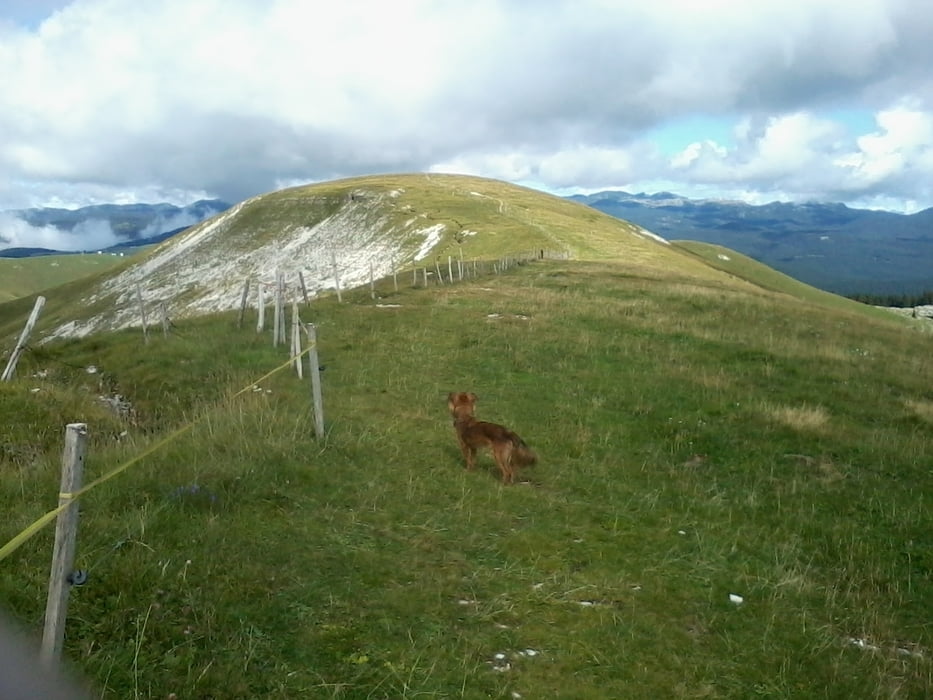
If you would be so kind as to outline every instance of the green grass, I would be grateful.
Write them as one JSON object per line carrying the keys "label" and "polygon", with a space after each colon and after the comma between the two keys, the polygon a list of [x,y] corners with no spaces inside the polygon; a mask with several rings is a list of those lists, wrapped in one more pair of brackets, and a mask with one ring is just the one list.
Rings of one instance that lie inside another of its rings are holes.
{"label": "green grass", "polygon": [[[174,321],[202,313],[204,308],[217,309],[217,296],[231,309],[238,304],[243,277],[268,276],[271,250],[289,247],[289,260],[273,263],[293,281],[302,268],[312,289],[331,284],[331,254],[345,272],[371,249],[382,251],[382,274],[388,273],[389,263],[409,272],[412,266],[431,268],[449,258],[491,261],[506,255],[548,250],[581,259],[614,260],[621,271],[667,280],[672,275],[720,282],[725,286],[748,290],[747,282],[729,276],[675,246],[660,243],[637,227],[579,204],[534,190],[492,180],[468,176],[399,174],[363,177],[292,188],[254,197],[109,272],[58,287],[43,311],[34,337],[39,339],[68,323],[108,330],[136,315],[135,287],[139,281],[146,302],[164,301]],[[0,337],[14,334],[27,298],[20,305],[0,309]],[[320,227],[317,238],[300,243],[308,229]]]}
{"label": "green grass", "polygon": [[0,258],[0,303],[30,295],[78,279],[105,271],[125,262],[125,258],[107,254],[75,254],[73,255],[55,255],[24,258]]}
{"label": "green grass", "polygon": [[889,317],[891,312],[881,309],[876,309],[837,295],[812,287],[738,252],[714,244],[692,241],[675,241],[674,246],[699,257],[710,266],[729,273],[765,289],[794,297],[805,302],[840,310],[856,313],[872,314],[879,318]]}
{"label": "green grass", "polygon": [[[237,399],[232,394],[286,359],[284,351],[225,316],[183,322],[174,337],[154,336],[147,347],[133,330],[45,346],[24,356],[16,382],[0,386],[0,422],[12,428],[2,445],[0,543],[55,504],[61,425],[79,419],[90,423],[89,479],[104,473],[182,424],[200,421],[175,441],[83,498],[77,566],[90,570],[90,583],[72,591],[66,652],[103,697],[551,697],[920,698],[933,692],[930,479],[933,366],[926,337],[892,319],[821,307],[763,291],[610,262],[538,262],[501,275],[441,288],[381,290],[383,309],[370,302],[368,288],[316,301],[302,315],[318,324],[326,411],[327,438],[314,440],[308,384],[283,371]],[[503,488],[487,453],[474,473],[463,470],[444,399],[451,389],[478,393],[478,415],[514,428],[539,452],[540,464],[523,473],[529,483]],[[52,534],[45,531],[0,565],[0,601],[29,628],[40,629]],[[130,420],[112,416],[95,398],[102,393],[124,395],[135,407]]]}

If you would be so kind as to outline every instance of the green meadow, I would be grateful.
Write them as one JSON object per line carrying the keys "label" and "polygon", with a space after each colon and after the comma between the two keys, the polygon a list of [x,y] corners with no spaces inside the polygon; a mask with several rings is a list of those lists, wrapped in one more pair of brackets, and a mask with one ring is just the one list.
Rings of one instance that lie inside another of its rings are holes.
{"label": "green meadow", "polygon": [[[64,654],[101,698],[923,698],[933,694],[933,522],[931,511],[933,364],[929,335],[904,321],[848,302],[710,275],[604,256],[593,260],[536,261],[501,274],[420,290],[382,280],[374,302],[368,288],[316,299],[300,313],[318,329],[327,435],[314,438],[309,382],[287,368],[256,384],[257,379],[287,361],[287,350],[255,332],[255,315],[238,330],[235,313],[178,321],[170,337],[155,332],[145,346],[138,328],[35,346],[22,357],[15,381],[0,385],[0,546],[56,504],[64,424],[81,420],[89,425],[88,481],[173,438],[82,498],[76,567],[89,571],[88,584],[72,589]],[[540,462],[504,487],[487,452],[473,472],[465,471],[446,409],[446,393],[457,389],[477,392],[479,418],[509,425],[538,452]],[[0,564],[1,606],[31,631],[41,631],[53,531],[47,527]],[[32,301],[0,305],[0,330],[13,338]],[[122,396],[129,409],[116,415],[99,397]],[[729,273],[755,283],[762,271],[748,264]]]}
{"label": "green meadow", "polygon": [[109,270],[126,261],[126,259],[117,255],[88,253],[79,254],[39,256],[26,258],[0,258],[0,303],[34,294],[53,287]]}

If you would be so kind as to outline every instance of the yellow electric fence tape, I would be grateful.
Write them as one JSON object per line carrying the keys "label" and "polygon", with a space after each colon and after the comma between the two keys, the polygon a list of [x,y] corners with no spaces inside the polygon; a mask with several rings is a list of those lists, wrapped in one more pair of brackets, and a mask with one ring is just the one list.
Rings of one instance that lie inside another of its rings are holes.
{"label": "yellow electric fence tape", "polygon": [[[0,562],[5,559],[52,521],[75,500],[94,488],[116,476],[189,430],[204,419],[207,413],[162,438],[138,455],[72,493],[59,493],[60,503],[58,507],[48,512],[27,527],[0,548]],[[313,344],[300,353],[248,385],[231,396],[231,401],[276,373],[288,367],[312,349]]]}

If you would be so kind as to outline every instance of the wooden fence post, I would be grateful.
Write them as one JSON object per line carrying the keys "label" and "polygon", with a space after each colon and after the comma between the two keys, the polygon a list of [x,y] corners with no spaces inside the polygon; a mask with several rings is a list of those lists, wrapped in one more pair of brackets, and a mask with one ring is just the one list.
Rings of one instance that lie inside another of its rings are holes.
{"label": "wooden fence post", "polygon": [[264,329],[265,304],[264,293],[264,286],[261,281],[258,284],[258,315],[256,331],[257,333],[261,333]]}
{"label": "wooden fence post", "polygon": [[44,667],[50,671],[56,669],[61,655],[68,602],[69,586],[72,581],[72,568],[76,543],[78,519],[78,505],[73,496],[81,487],[82,483],[87,441],[87,425],[82,423],[66,425],[65,444],[62,461],[62,473],[59,497],[59,506],[68,505],[57,517],[53,555],[43,637],[40,658]]}
{"label": "wooden fence post", "polygon": [[435,268],[437,276],[437,284],[439,285],[443,283],[443,279],[439,265],[439,256],[436,256],[435,261]]}
{"label": "wooden fence post", "polygon": [[303,365],[300,357],[301,349],[300,321],[297,301],[293,300],[292,311],[292,321],[291,325],[292,335],[291,356],[295,358],[293,363],[299,379],[303,378]]}
{"label": "wooden fence post", "polygon": [[320,439],[324,436],[324,428],[323,407],[321,389],[320,368],[317,344],[316,328],[313,323],[307,323],[305,327],[309,342],[308,360],[312,386],[312,397],[314,412],[315,436]]}
{"label": "wooden fence post", "polygon": [[25,348],[30,334],[46,301],[45,297],[39,295],[36,300],[32,311],[17,343],[11,355],[0,381],[11,381],[18,360]]}
{"label": "wooden fence post", "polygon": [[146,343],[148,343],[148,338],[147,317],[141,291],[141,285],[137,283],[136,288],[136,295],[140,311],[144,341]]}
{"label": "wooden fence post", "polygon": [[280,279],[280,273],[277,269],[275,272],[275,279],[273,321],[273,346],[277,346],[279,342],[281,323],[281,315],[282,293]]}
{"label": "wooden fence post", "polygon": [[299,284],[302,294],[305,305],[309,305],[309,299],[303,274],[299,269],[298,274]]}
{"label": "wooden fence post", "polygon": [[286,329],[284,305],[286,302],[287,289],[285,279],[285,273],[280,271],[278,277],[279,303],[279,310],[280,320],[277,344],[280,343],[284,344],[286,339]]}
{"label": "wooden fence post", "polygon": [[241,328],[244,319],[247,302],[250,283],[250,280],[247,276],[242,293],[239,314],[237,324],[237,328]]}
{"label": "wooden fence post", "polygon": [[170,326],[170,320],[168,316],[166,305],[164,301],[160,301],[160,305],[161,323],[164,337],[168,337]]}
{"label": "wooden fence post", "polygon": [[370,261],[369,268],[369,279],[371,294],[371,299],[375,299],[376,297],[374,283],[374,269],[372,261]]}
{"label": "wooden fence post", "polygon": [[338,302],[342,302],[341,288],[340,286],[339,271],[337,266],[336,255],[333,251],[332,254],[332,264],[336,290]]}

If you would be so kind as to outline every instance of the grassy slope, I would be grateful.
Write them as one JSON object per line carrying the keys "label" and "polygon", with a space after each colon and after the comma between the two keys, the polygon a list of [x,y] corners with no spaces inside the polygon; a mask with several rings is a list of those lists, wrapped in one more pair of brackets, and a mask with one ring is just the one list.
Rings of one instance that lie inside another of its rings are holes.
{"label": "grassy slope", "polygon": [[843,297],[824,291],[803,283],[738,252],[714,244],[692,241],[675,241],[674,245],[697,256],[713,267],[748,281],[764,289],[791,296],[801,301],[853,313],[869,314],[879,318],[889,318],[891,314],[885,310],[867,306]]}
{"label": "grassy slope", "polygon": [[0,303],[30,295],[56,286],[109,269],[123,262],[120,256],[88,254],[75,255],[56,255],[17,259],[7,258],[0,258]]}
{"label": "grassy slope", "polygon": [[[303,266],[307,280],[317,274],[326,285],[331,283],[331,254],[335,249],[341,265],[353,268],[355,258],[365,258],[364,248],[390,250],[376,264],[390,265],[392,258],[407,268],[419,246],[425,242],[424,229],[441,224],[445,231],[428,257],[416,264],[432,268],[436,258],[491,259],[507,253],[543,249],[569,251],[576,258],[612,260],[633,274],[715,279],[740,287],[748,287],[673,246],[659,244],[632,225],[579,204],[500,181],[453,175],[388,175],[356,178],[284,190],[248,200],[230,212],[195,227],[138,258],[138,268],[122,267],[126,275],[118,278],[123,289],[110,288],[99,294],[99,280],[69,287],[66,293],[51,299],[40,323],[40,330],[101,315],[110,318],[122,308],[135,315],[135,285],[141,281],[147,298],[166,300],[173,319],[186,316],[180,304],[191,303],[200,295],[214,296],[222,282],[229,309],[238,306],[243,275],[269,277],[278,265],[292,280]],[[319,225],[328,232],[320,239],[311,237],[298,249],[289,248],[288,258],[271,265],[251,259],[247,252],[266,246],[278,252],[303,231]],[[0,317],[0,336],[10,332]],[[191,266],[201,269],[202,274],[188,275]],[[185,253],[173,257],[173,247]],[[239,266],[259,266],[247,272]],[[368,277],[361,271],[357,284]]]}
{"label": "grassy slope", "polygon": [[677,256],[660,255],[652,242],[628,234],[638,228],[583,205],[497,180],[455,175],[415,175],[404,174],[361,177],[289,189],[267,195],[255,209],[255,222],[245,220],[236,230],[263,229],[299,221],[311,202],[331,201],[331,209],[320,212],[327,215],[353,192],[360,193],[364,203],[367,193],[401,192],[392,207],[391,218],[398,225],[415,217],[419,225],[446,224],[446,233],[435,255],[460,255],[457,234],[462,230],[481,233],[460,238],[464,258],[497,256],[506,251],[518,251],[538,248],[569,249],[576,257],[599,258],[627,256],[633,263],[654,267],[661,261],[670,260],[697,275],[703,274],[703,268]]}
{"label": "grassy slope", "polygon": [[[54,345],[25,356],[19,382],[0,386],[0,421],[12,427],[2,442],[2,542],[54,503],[59,445],[56,425],[83,419],[92,424],[91,476],[98,475],[193,416],[207,416],[196,428],[83,499],[79,567],[91,569],[91,584],[73,592],[66,649],[106,697],[517,697],[920,697],[933,691],[930,478],[933,367],[925,338],[890,320],[807,304],[723,280],[606,260],[536,263],[502,276],[430,290],[382,291],[384,309],[358,291],[342,306],[323,298],[302,314],[319,325],[329,435],[320,443],[312,438],[307,384],[280,374],[234,401],[222,399],[280,362],[284,353],[223,317],[182,323],[177,336],[143,345],[131,331]],[[444,395],[455,388],[478,392],[480,417],[508,423],[540,452],[528,485],[499,486],[486,456],[477,472],[465,473],[445,412]],[[51,535],[47,530],[0,567],[0,599],[30,626],[40,627]],[[135,424],[124,424],[103,411],[94,398],[101,390],[125,394],[136,406]]]}

